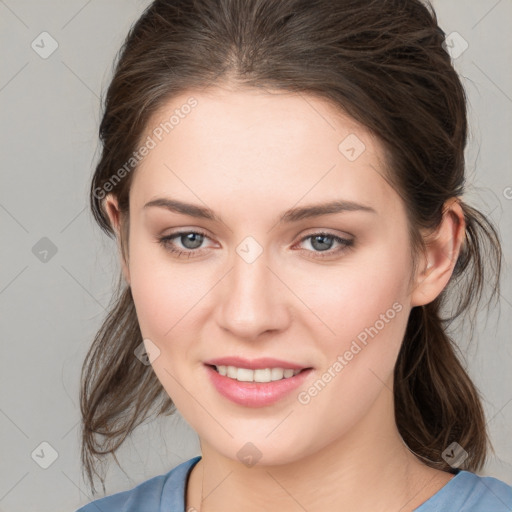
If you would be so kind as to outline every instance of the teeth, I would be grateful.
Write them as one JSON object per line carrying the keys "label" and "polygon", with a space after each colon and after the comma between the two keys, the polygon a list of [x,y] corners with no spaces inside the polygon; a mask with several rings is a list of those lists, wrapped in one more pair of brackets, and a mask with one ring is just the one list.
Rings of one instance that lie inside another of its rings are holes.
{"label": "teeth", "polygon": [[256,382],[265,383],[291,377],[298,374],[301,370],[286,369],[280,368],[270,368],[251,370],[253,369],[239,368],[232,366],[217,366],[215,367],[219,374],[243,382]]}

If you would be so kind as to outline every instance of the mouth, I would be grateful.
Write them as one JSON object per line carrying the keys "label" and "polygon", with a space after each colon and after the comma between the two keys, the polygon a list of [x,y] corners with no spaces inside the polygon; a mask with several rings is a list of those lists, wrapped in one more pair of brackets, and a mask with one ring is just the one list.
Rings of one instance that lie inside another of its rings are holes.
{"label": "mouth", "polygon": [[[306,384],[314,370],[312,367],[299,367],[299,365],[276,360],[264,359],[250,361],[233,358],[224,358],[219,361],[204,363],[210,382],[219,394],[236,404],[246,407],[255,408],[270,406],[290,397],[297,388]],[[221,363],[236,363],[234,364],[219,364]],[[254,366],[248,369],[247,366]]]}
{"label": "mouth", "polygon": [[252,369],[227,365],[212,365],[206,364],[221,375],[240,382],[246,382],[267,383],[291,378],[311,368],[295,369],[290,368],[274,367]]}

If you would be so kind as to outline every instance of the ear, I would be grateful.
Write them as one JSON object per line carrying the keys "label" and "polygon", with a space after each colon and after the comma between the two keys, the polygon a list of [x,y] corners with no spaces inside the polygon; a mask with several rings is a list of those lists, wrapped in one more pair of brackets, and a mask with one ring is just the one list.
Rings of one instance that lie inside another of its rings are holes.
{"label": "ear", "polygon": [[426,244],[426,253],[419,261],[418,267],[411,296],[411,306],[413,307],[427,304],[436,299],[448,283],[455,267],[465,235],[465,223],[463,211],[458,198],[453,198],[445,202],[442,221],[436,231],[425,238]]}
{"label": "ear", "polygon": [[123,275],[128,284],[130,284],[130,278],[128,265],[124,257],[121,244],[121,228],[122,216],[118,204],[117,198],[111,194],[108,194],[105,198],[105,209],[110,221],[111,226],[113,227],[116,233],[116,237],[122,270]]}

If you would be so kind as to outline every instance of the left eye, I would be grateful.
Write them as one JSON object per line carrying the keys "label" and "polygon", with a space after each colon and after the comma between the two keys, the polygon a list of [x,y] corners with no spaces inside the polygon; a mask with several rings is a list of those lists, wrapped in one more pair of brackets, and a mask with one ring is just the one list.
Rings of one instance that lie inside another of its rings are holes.
{"label": "left eye", "polygon": [[[194,257],[195,253],[201,253],[201,246],[205,238],[209,238],[206,233],[198,231],[182,231],[158,239],[159,243],[168,251],[175,254],[179,257],[185,256],[188,257]],[[311,245],[315,250],[302,249],[314,253],[320,258],[330,256],[339,253],[352,246],[354,241],[351,239],[345,239],[329,233],[323,233],[321,232],[308,235],[302,238],[300,244],[311,239]],[[174,240],[179,239],[184,248],[176,247]],[[338,243],[341,247],[334,250],[330,250],[334,242]]]}
{"label": "left eye", "polygon": [[[310,244],[314,248],[319,250],[312,252],[319,253],[327,253],[326,256],[331,256],[333,253],[336,254],[340,252],[353,245],[353,240],[349,239],[345,239],[335,235],[328,233],[315,233],[302,238],[301,243],[307,240],[311,240]],[[333,241],[339,244],[341,247],[332,251],[329,249],[333,246]],[[317,254],[319,255],[314,257],[324,257],[324,254]],[[330,242],[326,242],[326,240],[330,240]]]}

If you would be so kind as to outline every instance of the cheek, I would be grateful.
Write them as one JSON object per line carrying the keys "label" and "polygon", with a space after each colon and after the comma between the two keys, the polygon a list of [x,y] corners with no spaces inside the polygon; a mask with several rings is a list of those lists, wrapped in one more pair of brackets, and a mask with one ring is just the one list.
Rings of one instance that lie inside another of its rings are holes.
{"label": "cheek", "polygon": [[[307,421],[315,424],[315,429],[322,429],[326,439],[333,439],[346,432],[365,416],[380,395],[389,393],[388,400],[392,400],[392,376],[407,324],[409,309],[403,291],[406,287],[397,285],[392,272],[380,276],[380,280],[374,280],[379,276],[372,272],[359,277],[355,282],[347,280],[343,291],[335,297],[336,302],[324,304],[324,308],[320,309],[322,318],[336,332],[327,336],[316,336],[317,347],[323,356],[323,365],[318,370],[316,380],[308,387],[300,390],[299,402],[310,411],[328,411],[327,416],[311,414]],[[319,326],[316,332],[323,328]]]}
{"label": "cheek", "polygon": [[392,339],[396,328],[400,333],[403,329],[403,314],[397,315],[397,309],[405,311],[408,307],[408,287],[410,264],[406,247],[399,251],[393,244],[375,244],[373,247],[353,253],[345,259],[340,260],[339,266],[320,266],[313,272],[304,272],[299,276],[292,270],[287,271],[286,281],[294,283],[294,291],[316,315],[308,315],[301,318],[311,317],[310,328],[323,331],[322,339],[328,339],[330,347],[340,349],[360,334],[363,339],[367,330],[376,324],[380,331],[386,331]]}
{"label": "cheek", "polygon": [[177,261],[162,248],[152,242],[144,241],[137,243],[133,236],[134,245],[130,249],[130,283],[138,320],[143,337],[151,339],[165,353],[172,347],[173,353],[181,352],[184,357],[195,357],[190,353],[198,350],[197,344],[191,343],[191,339],[198,339],[195,335],[211,314],[212,293],[223,269],[212,270],[211,265],[191,264]]}
{"label": "cheek", "polygon": [[[323,356],[323,365],[320,371],[319,390],[326,381],[325,389],[314,399],[320,408],[328,408],[330,403],[336,403],[340,411],[350,411],[353,419],[364,413],[389,381],[394,369],[407,324],[410,308],[407,285],[411,268],[407,245],[395,239],[392,243],[383,243],[370,249],[356,253],[348,259],[334,272],[332,268],[315,272],[315,279],[309,277],[309,295],[306,287],[302,288],[306,303],[323,321],[315,324],[313,335]],[[305,390],[304,400],[313,399],[316,389]]]}

